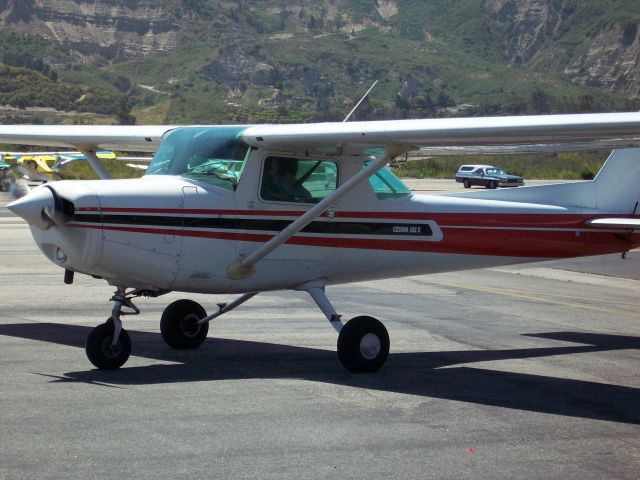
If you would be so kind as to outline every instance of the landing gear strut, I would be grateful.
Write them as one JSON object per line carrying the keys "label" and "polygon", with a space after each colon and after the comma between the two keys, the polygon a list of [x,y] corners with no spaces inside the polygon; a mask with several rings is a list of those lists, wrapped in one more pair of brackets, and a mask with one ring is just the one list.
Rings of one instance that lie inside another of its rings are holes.
{"label": "landing gear strut", "polygon": [[[129,358],[131,351],[131,341],[129,335],[122,327],[121,316],[139,314],[140,310],[132,303],[132,299],[140,295],[135,291],[129,294],[126,293],[126,287],[118,287],[112,299],[114,303],[111,315],[104,324],[99,325],[92,330],[87,338],[85,349],[87,357],[93,365],[100,369],[116,369],[122,366]],[[123,310],[124,306],[129,310]]]}
{"label": "landing gear strut", "polygon": [[324,285],[317,283],[310,283],[303,287],[310,295],[334,327],[339,333],[337,344],[337,351],[339,360],[347,370],[356,373],[368,373],[377,371],[387,360],[390,347],[390,340],[387,330],[379,320],[369,316],[361,316],[355,317],[343,325],[338,315],[326,295]]}
{"label": "landing gear strut", "polygon": [[169,305],[162,314],[160,327],[162,336],[165,342],[170,346],[177,349],[191,349],[199,347],[207,337],[210,321],[242,304],[257,294],[257,292],[250,292],[243,295],[229,304],[218,304],[219,310],[213,314],[207,315],[203,307],[199,304],[191,300],[186,299],[178,300]]}

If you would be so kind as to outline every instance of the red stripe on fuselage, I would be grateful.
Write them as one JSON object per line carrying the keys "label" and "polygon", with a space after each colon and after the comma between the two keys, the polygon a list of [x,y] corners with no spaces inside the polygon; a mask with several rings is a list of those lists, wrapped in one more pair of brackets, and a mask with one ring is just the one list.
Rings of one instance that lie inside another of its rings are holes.
{"label": "red stripe on fuselage", "polygon": [[[442,241],[437,242],[407,239],[393,239],[355,238],[338,235],[332,236],[322,236],[299,234],[288,240],[286,244],[336,248],[345,248],[394,251],[441,253],[492,256],[543,258],[561,258],[623,252],[640,245],[640,234],[622,235],[599,231],[571,231],[548,229],[531,230],[499,229],[458,228],[454,229],[443,227],[446,232]],[[127,226],[70,224],[71,227],[160,235],[169,235],[264,243],[273,237],[273,234],[138,227]]]}

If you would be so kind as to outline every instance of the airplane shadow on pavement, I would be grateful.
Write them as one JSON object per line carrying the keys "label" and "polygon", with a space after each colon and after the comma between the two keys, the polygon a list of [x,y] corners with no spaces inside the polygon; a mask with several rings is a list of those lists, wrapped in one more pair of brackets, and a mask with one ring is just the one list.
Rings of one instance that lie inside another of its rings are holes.
{"label": "airplane shadow on pavement", "polygon": [[[437,398],[537,412],[634,424],[640,424],[640,389],[609,384],[456,365],[490,361],[534,358],[628,349],[640,349],[640,337],[573,332],[555,332],[526,335],[532,337],[576,343],[581,345],[522,349],[400,353],[391,354],[386,365],[374,374],[351,374],[342,368],[334,351],[247,341],[210,338],[197,350],[172,350],[162,342],[160,334],[128,330],[133,342],[132,355],[170,363],[125,367],[115,371],[93,370],[70,372],[55,378],[54,382],[81,382],[111,386],[118,386],[256,378],[297,379]],[[83,348],[90,327],[49,323],[0,325],[0,335],[17,337]]]}

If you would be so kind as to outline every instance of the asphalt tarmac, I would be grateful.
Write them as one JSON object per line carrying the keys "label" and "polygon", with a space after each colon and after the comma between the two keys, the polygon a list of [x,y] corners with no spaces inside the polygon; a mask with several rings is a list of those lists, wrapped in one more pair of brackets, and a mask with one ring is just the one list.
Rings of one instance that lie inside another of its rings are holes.
{"label": "asphalt tarmac", "polygon": [[[110,316],[111,286],[80,274],[73,285],[63,285],[63,272],[40,255],[25,224],[4,208],[9,196],[0,192],[0,461],[0,479],[117,478],[156,479],[169,478],[399,478],[474,479],[485,478],[640,479],[640,251],[633,251],[625,261],[615,256],[387,280],[328,288],[328,294],[344,318],[365,314],[382,319],[390,332],[392,352],[386,365],[376,374],[356,375],[344,371],[335,355],[336,334],[307,295],[296,291],[262,294],[212,323],[207,341],[196,351],[173,351],[161,340],[158,323],[163,308],[181,294],[138,300],[142,315],[124,318],[134,346],[128,363],[118,371],[95,371],[84,355],[84,341],[90,329]],[[228,297],[191,295],[209,310]]]}

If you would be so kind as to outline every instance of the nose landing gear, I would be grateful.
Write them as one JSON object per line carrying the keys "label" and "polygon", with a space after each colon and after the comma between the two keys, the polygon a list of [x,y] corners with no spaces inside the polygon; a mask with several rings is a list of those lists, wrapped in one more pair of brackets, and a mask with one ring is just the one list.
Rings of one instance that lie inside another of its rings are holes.
{"label": "nose landing gear", "polygon": [[114,346],[114,324],[110,318],[103,324],[99,325],[92,330],[87,338],[85,350],[88,358],[94,366],[100,369],[116,369],[123,365],[129,357],[131,352],[131,340],[126,330],[121,330]]}
{"label": "nose landing gear", "polygon": [[[111,316],[107,319],[105,323],[97,326],[88,335],[85,347],[86,354],[91,363],[99,369],[116,369],[122,366],[129,358],[131,351],[131,341],[129,335],[122,327],[121,315],[137,315],[141,311],[133,304],[132,299],[142,294],[138,290],[127,294],[126,287],[119,287],[111,299],[114,303]],[[123,310],[124,306],[129,310]]]}

